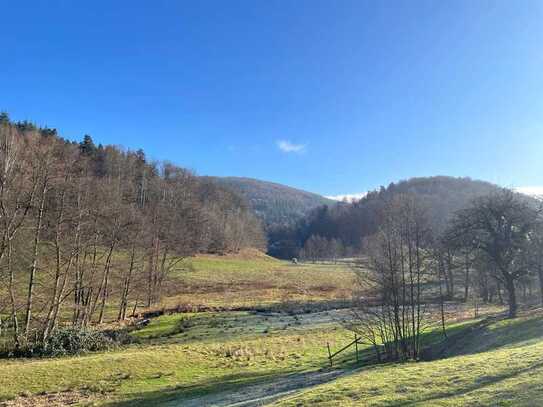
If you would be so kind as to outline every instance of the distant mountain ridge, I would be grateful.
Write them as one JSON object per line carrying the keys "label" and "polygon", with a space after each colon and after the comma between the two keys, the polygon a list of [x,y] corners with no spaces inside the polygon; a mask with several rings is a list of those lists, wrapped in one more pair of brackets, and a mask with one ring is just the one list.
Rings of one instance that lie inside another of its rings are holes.
{"label": "distant mountain ridge", "polygon": [[[435,233],[440,233],[445,228],[448,221],[455,212],[468,206],[475,198],[497,192],[501,187],[489,182],[463,177],[437,176],[417,177],[399,181],[366,193],[362,198],[349,202],[336,201],[320,195],[279,184],[245,177],[210,177],[204,178],[227,188],[242,197],[264,223],[268,240],[268,253],[276,257],[285,258],[297,257],[299,250],[310,236],[317,235],[331,239],[339,239],[345,246],[356,250],[361,247],[362,240],[376,231],[379,225],[381,209],[385,203],[397,194],[408,194],[416,196],[427,209],[427,216]],[[533,198],[525,195],[526,199],[535,202]]]}
{"label": "distant mountain ridge", "polygon": [[277,183],[250,178],[242,177],[226,177],[206,176],[205,178],[217,183],[232,190],[242,196],[263,222],[267,229],[288,226],[292,225],[305,216],[312,210],[320,206],[327,205],[334,205],[336,202],[323,196]]}
{"label": "distant mountain ridge", "polygon": [[[288,247],[302,247],[306,240],[312,235],[318,235],[323,237],[340,239],[345,246],[360,247],[364,238],[376,232],[381,222],[381,213],[386,204],[396,196],[404,194],[414,195],[425,209],[426,216],[435,234],[439,235],[446,227],[450,219],[455,212],[469,206],[476,198],[498,192],[503,187],[489,182],[463,177],[437,176],[429,177],[417,177],[399,181],[369,192],[361,199],[349,204],[340,204],[312,211],[299,228],[294,242],[289,242]],[[522,195],[530,202],[536,204],[537,200],[527,195]]]}

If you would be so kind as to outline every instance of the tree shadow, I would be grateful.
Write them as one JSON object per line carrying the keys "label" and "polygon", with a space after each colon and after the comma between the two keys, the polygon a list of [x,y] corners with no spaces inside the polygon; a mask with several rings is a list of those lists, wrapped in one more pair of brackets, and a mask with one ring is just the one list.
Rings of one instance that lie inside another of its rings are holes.
{"label": "tree shadow", "polygon": [[486,319],[463,329],[458,330],[451,335],[446,339],[425,348],[423,354],[423,360],[431,360],[444,359],[457,356],[466,355],[471,355],[486,352],[505,347],[511,347],[543,337],[543,319],[539,316],[521,318],[512,320],[502,317]]}
{"label": "tree shadow", "polygon": [[252,372],[231,374],[229,375],[211,378],[204,382],[192,385],[180,385],[169,387],[154,391],[135,393],[130,399],[121,401],[113,401],[105,405],[113,407],[145,406],[158,404],[181,399],[189,399],[219,391],[235,390],[242,387],[265,382],[270,379],[280,377],[279,371],[272,371],[260,374]]}
{"label": "tree shadow", "polygon": [[[448,338],[444,341],[438,331],[424,333],[422,339],[425,346],[432,351],[430,355],[426,355],[425,360],[445,359],[456,356],[476,354],[504,347],[510,347],[543,337],[543,320],[539,317],[535,316],[513,320],[506,320],[502,318],[491,318],[471,324],[452,327],[448,331]],[[180,385],[154,391],[136,393],[128,400],[111,402],[105,405],[112,407],[144,406],[174,403],[181,405],[185,402],[202,396],[229,392],[233,394],[241,392],[250,386],[268,383],[272,386],[275,381],[287,380],[295,375],[303,375],[303,372],[276,369],[263,373],[246,372],[211,378],[195,385]],[[427,403],[445,398],[459,396],[499,383],[504,380],[542,368],[543,361],[523,368],[494,375],[482,376],[470,383],[450,390],[431,394],[422,399],[387,402],[386,406],[408,406]],[[355,352],[346,352],[345,356],[334,361],[334,368],[340,368],[344,372],[354,373],[395,363],[378,363],[371,348],[366,348],[359,351],[360,362],[355,362]],[[323,364],[321,371],[331,369]]]}
{"label": "tree shadow", "polygon": [[[218,395],[230,392],[234,394],[247,387],[269,383],[271,385],[281,380],[286,381],[292,378],[322,372],[334,372],[343,373],[343,370],[335,369],[323,369],[312,372],[300,372],[292,371],[287,373],[283,370],[274,370],[269,372],[263,373],[246,372],[217,377],[205,381],[205,382],[193,385],[181,385],[154,391],[144,392],[135,394],[130,399],[121,401],[114,401],[104,404],[110,407],[124,407],[158,405],[172,403],[182,405],[183,402],[194,401],[196,398],[214,394]],[[332,375],[333,379],[338,376]]]}
{"label": "tree shadow", "polygon": [[[425,360],[440,360],[465,355],[473,355],[491,351],[501,348],[513,347],[533,340],[540,339],[543,335],[543,320],[537,316],[510,320],[500,316],[486,319],[456,332],[445,340],[431,346],[426,351]],[[417,405],[434,402],[446,398],[459,396],[494,385],[517,376],[543,368],[543,361],[539,361],[521,369],[516,369],[493,375],[480,376],[471,383],[452,390],[435,393],[423,398],[401,401],[390,401],[384,405],[390,406],[406,406]],[[498,390],[494,398],[496,400],[501,399],[500,393],[503,397],[516,400],[520,395],[509,390]],[[528,404],[532,405],[536,400],[529,400]]]}
{"label": "tree shadow", "polygon": [[492,376],[484,376],[470,384],[450,391],[444,391],[433,394],[427,397],[415,400],[399,401],[392,401],[384,405],[397,407],[402,406],[420,405],[420,403],[427,403],[445,398],[463,395],[473,391],[482,389],[489,386],[499,383],[505,380],[513,378],[519,375],[533,371],[543,367],[543,361],[540,361],[522,369],[506,372]]}

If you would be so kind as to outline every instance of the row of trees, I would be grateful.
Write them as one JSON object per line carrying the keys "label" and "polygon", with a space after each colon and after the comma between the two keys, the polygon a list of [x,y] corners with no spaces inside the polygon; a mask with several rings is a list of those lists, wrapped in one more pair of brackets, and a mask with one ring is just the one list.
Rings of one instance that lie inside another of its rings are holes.
{"label": "row of trees", "polygon": [[426,322],[426,310],[424,306],[424,289],[429,277],[431,233],[424,211],[413,196],[400,196],[391,200],[383,209],[380,219],[381,223],[377,233],[366,239],[364,250],[366,256],[362,262],[358,275],[362,290],[356,300],[353,312],[355,317],[354,330],[374,346],[378,360],[382,357],[378,344],[383,343],[387,359],[417,359],[420,349],[420,335]]}
{"label": "row of trees", "polygon": [[[353,310],[352,329],[375,346],[377,357],[393,360],[404,359],[416,359],[420,356],[421,333],[430,321],[430,316],[440,309],[444,325],[444,299],[468,299],[470,288],[486,302],[501,296],[502,290],[506,295],[510,318],[516,316],[518,307],[517,290],[539,286],[543,304],[543,276],[542,272],[543,244],[543,216],[538,202],[503,188],[492,194],[475,199],[469,206],[456,212],[444,229],[436,231],[428,215],[428,208],[414,195],[397,194],[384,206],[379,216],[379,226],[376,232],[364,240],[364,257],[358,270],[360,289]],[[460,298],[454,282],[463,280]]]}
{"label": "row of trees", "polygon": [[313,261],[313,262],[326,260],[335,261],[347,255],[347,251],[340,240],[334,238],[330,239],[317,235],[312,235],[305,243],[304,247],[299,252],[300,259],[305,260]]}
{"label": "row of trees", "polygon": [[[543,247],[540,243],[543,237],[541,208],[533,202],[509,190],[504,190],[499,193],[480,198],[469,207],[458,212],[452,220],[442,239],[449,252],[456,253],[464,267],[466,280],[464,297],[468,296],[470,269],[474,269],[477,273],[478,288],[484,299],[488,299],[493,281],[496,287],[503,287],[508,295],[509,313],[510,317],[515,317],[517,308],[517,290],[520,286],[531,287],[539,280],[538,286],[543,288],[540,259],[542,255]],[[543,290],[540,297],[543,303]]]}
{"label": "row of trees", "polygon": [[39,129],[27,123],[11,123],[5,114],[0,119],[0,319],[4,328],[8,325],[16,344],[33,334],[45,342],[61,321],[68,321],[76,327],[102,321],[114,312],[119,319],[125,318],[130,310],[140,305],[150,306],[160,301],[168,287],[168,279],[182,264],[183,259],[198,252],[219,252],[236,251],[244,247],[265,247],[266,242],[259,222],[238,196],[228,190],[194,176],[191,172],[169,163],[149,162],[142,151],[127,151],[111,146],[96,146],[88,135],[80,144],[65,141],[48,129]]}

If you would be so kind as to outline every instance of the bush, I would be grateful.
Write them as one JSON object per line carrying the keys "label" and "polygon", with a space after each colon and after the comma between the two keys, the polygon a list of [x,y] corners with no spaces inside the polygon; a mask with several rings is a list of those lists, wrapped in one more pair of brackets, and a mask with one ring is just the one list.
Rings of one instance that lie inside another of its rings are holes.
{"label": "bush", "polygon": [[139,341],[131,335],[128,329],[112,329],[110,330],[105,330],[100,332],[112,342],[113,346],[120,345],[125,345],[137,342]]}
{"label": "bush", "polygon": [[22,338],[19,348],[12,348],[1,353],[0,357],[51,357],[67,355],[75,355],[90,352],[109,350],[120,344],[126,344],[133,341],[126,331],[120,330],[100,331],[86,328],[68,327],[64,327],[56,330],[45,342],[41,341],[26,341]]}
{"label": "bush", "polygon": [[80,353],[91,352],[110,349],[114,344],[112,339],[108,337],[102,332],[83,328],[64,328],[56,330],[45,344],[43,354],[49,356],[72,355],[76,355]]}
{"label": "bush", "polygon": [[107,350],[114,347],[114,340],[102,332],[94,330],[70,327],[58,329],[43,345],[41,354],[44,356],[50,356],[73,355],[89,352]]}

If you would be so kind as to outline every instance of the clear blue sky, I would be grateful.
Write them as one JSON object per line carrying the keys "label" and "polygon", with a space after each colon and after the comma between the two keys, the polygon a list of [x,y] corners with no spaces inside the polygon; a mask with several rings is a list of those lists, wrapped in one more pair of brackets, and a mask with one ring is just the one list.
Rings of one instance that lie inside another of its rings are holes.
{"label": "clear blue sky", "polygon": [[144,149],[152,159],[166,159],[195,170],[198,174],[246,176],[275,181],[328,195],[359,192],[408,177],[440,174],[480,178],[508,186],[543,185],[543,1],[504,1],[291,0],[211,1],[47,1],[4,1],[0,26],[0,108],[17,120],[27,119],[58,129],[64,137],[79,139],[87,132],[98,142]]}

